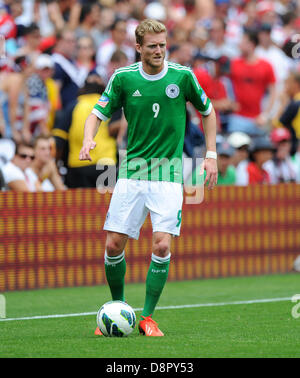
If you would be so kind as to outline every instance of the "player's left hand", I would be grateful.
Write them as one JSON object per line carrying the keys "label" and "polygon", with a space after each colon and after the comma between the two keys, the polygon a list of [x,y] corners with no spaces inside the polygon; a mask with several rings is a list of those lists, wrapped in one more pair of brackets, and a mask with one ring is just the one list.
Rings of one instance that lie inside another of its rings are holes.
{"label": "player's left hand", "polygon": [[218,176],[217,159],[207,158],[204,160],[204,168],[206,171],[206,177],[204,183],[204,187],[208,182],[208,189],[213,189],[214,187],[217,183]]}
{"label": "player's left hand", "polygon": [[90,155],[90,150],[93,150],[96,146],[96,142],[92,140],[89,140],[85,141],[84,139],[83,144],[83,146],[80,152],[79,159],[80,160],[88,160],[92,161],[92,159]]}

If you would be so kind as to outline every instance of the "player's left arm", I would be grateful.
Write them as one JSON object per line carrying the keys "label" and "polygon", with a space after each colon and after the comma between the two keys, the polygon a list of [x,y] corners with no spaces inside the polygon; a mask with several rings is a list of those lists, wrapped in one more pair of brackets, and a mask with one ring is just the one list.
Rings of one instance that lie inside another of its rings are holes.
{"label": "player's left arm", "polygon": [[[209,151],[216,152],[216,116],[214,108],[212,106],[210,113],[207,115],[202,117],[206,144],[206,150]],[[206,157],[204,161],[204,168],[206,171],[206,176],[204,184],[208,183],[208,189],[212,189],[217,183],[218,175],[217,160],[214,158]]]}
{"label": "player's left arm", "polygon": [[217,127],[216,116],[215,111],[210,100],[204,91],[201,87],[196,77],[192,71],[186,71],[186,99],[192,103],[196,108],[201,113],[203,121],[203,127],[205,136],[206,148],[207,154],[204,161],[204,168],[206,171],[206,177],[204,183],[204,185],[208,184],[208,189],[212,189],[217,183],[218,173],[217,165],[216,144],[216,131]]}

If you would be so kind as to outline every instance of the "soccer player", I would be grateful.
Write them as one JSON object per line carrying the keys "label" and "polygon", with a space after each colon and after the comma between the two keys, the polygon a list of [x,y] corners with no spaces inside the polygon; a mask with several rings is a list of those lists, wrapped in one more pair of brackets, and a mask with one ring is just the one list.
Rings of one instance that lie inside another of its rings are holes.
{"label": "soccer player", "polygon": [[210,101],[200,86],[192,71],[187,67],[165,61],[167,31],[163,24],[147,18],[136,27],[136,48],[141,57],[141,61],[115,71],[100,99],[86,120],[83,144],[80,154],[80,160],[91,159],[90,151],[95,148],[94,138],[101,122],[106,120],[118,109],[123,107],[125,116],[128,122],[128,138],[127,155],[122,161],[118,179],[111,200],[104,227],[107,233],[105,256],[105,271],[113,300],[124,300],[124,279],[126,268],[124,248],[129,237],[138,239],[140,229],[149,211],[150,213],[153,231],[152,257],[146,281],[146,293],[144,306],[139,324],[139,332],[148,336],[164,336],[163,332],[158,327],[152,316],[167,279],[171,254],[170,249],[172,235],[177,237],[180,232],[182,200],[182,155],[185,130],[186,102],[190,101],[203,115],[207,151],[203,166],[207,173],[205,182],[210,190],[217,182],[216,145],[216,122],[215,113]]}

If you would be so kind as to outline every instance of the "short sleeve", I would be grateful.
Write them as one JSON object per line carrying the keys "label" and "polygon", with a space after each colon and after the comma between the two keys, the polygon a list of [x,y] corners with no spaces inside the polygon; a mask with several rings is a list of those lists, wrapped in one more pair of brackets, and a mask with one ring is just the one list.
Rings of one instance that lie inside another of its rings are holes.
{"label": "short sleeve", "polygon": [[187,71],[186,90],[186,100],[191,102],[200,113],[205,116],[209,115],[212,109],[212,105],[210,100],[207,96],[205,92],[200,85],[195,75],[192,71]]}
{"label": "short sleeve", "polygon": [[122,107],[121,94],[121,89],[119,76],[115,72],[109,81],[105,90],[98,101],[95,105],[92,112],[94,114],[99,118],[104,121],[108,120],[112,115],[115,112]]}

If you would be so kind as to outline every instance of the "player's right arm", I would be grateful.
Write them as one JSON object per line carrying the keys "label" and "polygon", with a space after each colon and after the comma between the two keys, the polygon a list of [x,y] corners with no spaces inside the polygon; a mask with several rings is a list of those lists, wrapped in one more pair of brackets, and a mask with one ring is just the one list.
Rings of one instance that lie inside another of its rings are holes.
{"label": "player's right arm", "polygon": [[84,128],[84,134],[83,145],[79,155],[79,159],[82,160],[89,160],[91,161],[92,159],[90,155],[90,151],[96,147],[96,142],[94,141],[94,137],[95,137],[98,131],[101,121],[95,114],[91,113],[86,120]]}
{"label": "player's right arm", "polygon": [[121,92],[118,79],[117,74],[113,74],[109,81],[105,90],[98,101],[95,105],[91,113],[88,117],[85,123],[84,131],[84,135],[83,146],[80,152],[79,160],[92,160],[90,155],[90,151],[96,147],[96,142],[93,140],[96,135],[102,120],[105,121],[110,118],[113,113],[118,109],[122,107],[121,100]]}

